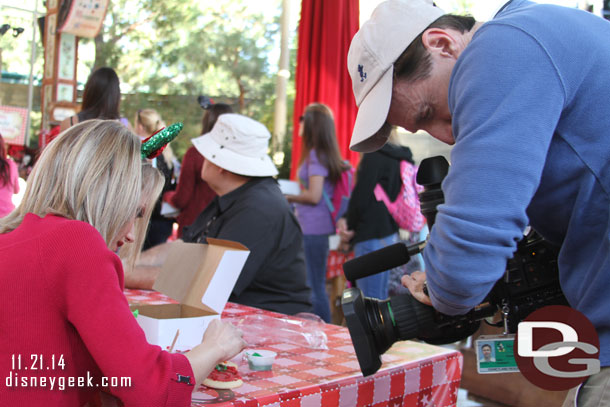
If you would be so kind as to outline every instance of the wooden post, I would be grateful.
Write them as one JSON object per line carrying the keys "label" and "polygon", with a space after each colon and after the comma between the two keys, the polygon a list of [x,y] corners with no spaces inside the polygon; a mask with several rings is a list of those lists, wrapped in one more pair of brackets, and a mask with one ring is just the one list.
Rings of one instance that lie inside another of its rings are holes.
{"label": "wooden post", "polygon": [[74,34],[62,33],[57,32],[58,17],[59,9],[65,0],[47,0],[47,13],[45,18],[43,42],[44,46],[44,69],[42,85],[41,105],[42,119],[42,130],[48,130],[65,118],[75,114],[78,106],[76,102],[76,69],[78,45],[78,38]]}
{"label": "wooden post", "polygon": [[[284,141],[286,133],[287,111],[286,101],[287,93],[287,83],[290,76],[289,65],[289,56],[290,52],[288,43],[290,33],[289,29],[290,9],[291,0],[282,0],[281,31],[280,54],[278,70],[276,81],[276,96],[274,118],[274,123],[272,149],[273,158],[276,159],[275,154],[283,152]],[[282,161],[290,158],[288,157],[283,157]]]}

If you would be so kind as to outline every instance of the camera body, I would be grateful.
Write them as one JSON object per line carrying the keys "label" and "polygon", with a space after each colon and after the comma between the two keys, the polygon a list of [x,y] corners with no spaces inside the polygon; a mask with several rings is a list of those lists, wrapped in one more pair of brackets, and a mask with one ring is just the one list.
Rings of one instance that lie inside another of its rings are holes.
{"label": "camera body", "polygon": [[[419,339],[432,344],[450,343],[466,338],[476,332],[482,319],[490,317],[502,311],[506,333],[516,333],[518,323],[535,310],[545,305],[568,305],[559,285],[557,261],[558,249],[532,230],[519,242],[513,258],[508,261],[505,274],[494,286],[483,302],[464,315],[451,316],[443,314],[416,300],[409,294],[398,295],[384,300],[366,298],[358,288],[349,288],[342,294],[342,308],[363,375],[367,376],[376,372],[381,365],[381,355],[397,340]],[[347,279],[351,281],[406,263],[411,256],[422,251],[425,246],[425,241],[411,246],[405,246],[400,243],[345,263],[344,270]],[[425,188],[420,195],[422,210],[431,228],[436,212],[436,206],[444,201],[440,185],[448,170],[448,164],[442,156],[422,161],[416,181]],[[388,264],[387,257],[398,258],[398,264]],[[373,272],[363,272],[362,268],[373,268]]]}

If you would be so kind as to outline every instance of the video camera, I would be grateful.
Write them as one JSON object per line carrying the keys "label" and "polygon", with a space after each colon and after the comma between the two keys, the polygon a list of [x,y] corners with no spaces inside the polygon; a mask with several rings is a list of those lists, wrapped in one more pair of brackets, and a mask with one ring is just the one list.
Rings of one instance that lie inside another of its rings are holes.
{"label": "video camera", "polygon": [[[534,230],[518,243],[514,257],[508,261],[505,274],[494,286],[483,302],[464,315],[453,316],[445,315],[418,301],[408,293],[381,300],[364,297],[361,291],[353,283],[358,279],[405,264],[411,257],[425,249],[425,241],[408,246],[398,243],[346,262],[343,267],[346,278],[351,281],[353,287],[344,291],[342,297],[342,308],[362,372],[364,376],[375,373],[381,366],[381,355],[395,342],[400,340],[419,339],[431,344],[445,344],[464,339],[476,332],[482,319],[494,316],[499,310],[502,314],[505,333],[515,333],[519,322],[536,309],[548,305],[568,305],[559,285],[557,262],[558,249],[540,237]],[[421,208],[430,228],[434,225],[437,206],[445,202],[440,183],[448,173],[449,165],[444,157],[438,156],[423,160],[417,174],[417,183],[425,188],[419,195]]]}

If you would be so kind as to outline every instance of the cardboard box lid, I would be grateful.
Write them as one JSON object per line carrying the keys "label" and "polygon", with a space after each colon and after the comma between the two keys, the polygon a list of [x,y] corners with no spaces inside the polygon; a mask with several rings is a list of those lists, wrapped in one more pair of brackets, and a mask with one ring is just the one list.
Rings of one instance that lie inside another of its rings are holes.
{"label": "cardboard box lid", "polygon": [[211,313],[220,314],[225,306],[250,252],[245,246],[237,242],[219,239],[207,238],[208,244],[194,243],[187,243],[180,241],[171,243],[167,258],[152,288],[183,304],[205,310]]}

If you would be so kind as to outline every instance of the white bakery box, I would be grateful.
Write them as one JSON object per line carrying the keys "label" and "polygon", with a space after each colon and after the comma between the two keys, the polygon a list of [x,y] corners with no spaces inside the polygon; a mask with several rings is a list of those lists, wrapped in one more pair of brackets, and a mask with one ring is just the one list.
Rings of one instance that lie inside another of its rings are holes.
{"label": "white bakery box", "polygon": [[148,342],[168,350],[176,339],[173,350],[188,350],[199,344],[208,325],[214,319],[219,319],[249,254],[249,250],[240,243],[225,240],[208,238],[206,244],[177,241],[171,244],[167,258],[155,283],[153,289],[166,295],[180,303],[154,305],[132,304],[132,310],[138,310],[136,319],[144,331]]}

